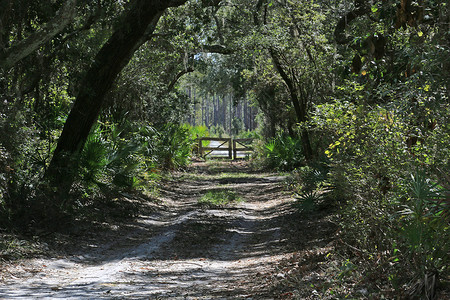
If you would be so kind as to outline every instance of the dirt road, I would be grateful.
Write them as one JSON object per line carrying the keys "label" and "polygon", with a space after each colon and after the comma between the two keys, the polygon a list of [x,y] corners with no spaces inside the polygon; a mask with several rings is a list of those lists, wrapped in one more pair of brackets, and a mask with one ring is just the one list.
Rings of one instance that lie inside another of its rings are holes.
{"label": "dirt road", "polygon": [[[313,243],[326,247],[326,242],[319,242],[307,234],[300,238],[287,229],[293,213],[292,204],[294,200],[283,182],[285,177],[272,174],[247,174],[245,168],[229,163],[207,166],[203,163],[193,165],[194,173],[176,175],[174,179],[163,183],[161,198],[163,202],[161,208],[151,214],[139,216],[127,229],[120,228],[108,233],[99,233],[98,242],[88,248],[76,249],[64,257],[28,260],[9,266],[8,270],[3,270],[3,279],[0,285],[0,299],[264,299],[283,298],[280,291],[274,291],[274,282],[284,280],[287,275],[280,269],[280,262],[289,260],[297,248],[304,248]],[[218,189],[232,190],[245,200],[230,206],[215,208],[200,206],[197,201],[207,192]]]}

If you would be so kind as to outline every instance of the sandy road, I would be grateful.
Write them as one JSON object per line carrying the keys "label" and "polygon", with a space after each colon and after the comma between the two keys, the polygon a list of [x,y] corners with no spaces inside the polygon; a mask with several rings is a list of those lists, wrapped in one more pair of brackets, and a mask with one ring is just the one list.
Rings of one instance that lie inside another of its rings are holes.
{"label": "sandy road", "polygon": [[[216,174],[204,174],[199,177],[181,177],[165,183],[163,194],[165,209],[149,215],[142,215],[136,221],[136,230],[113,233],[106,238],[107,242],[66,257],[28,260],[8,271],[9,275],[0,284],[0,299],[245,299],[270,299],[264,284],[257,279],[261,274],[273,272],[281,259],[286,256],[286,242],[280,231],[284,213],[288,211],[293,199],[284,191],[283,178],[268,174],[253,174],[249,175],[217,172]],[[199,206],[197,201],[206,191],[225,188],[233,190],[246,200],[231,207],[210,209]]]}

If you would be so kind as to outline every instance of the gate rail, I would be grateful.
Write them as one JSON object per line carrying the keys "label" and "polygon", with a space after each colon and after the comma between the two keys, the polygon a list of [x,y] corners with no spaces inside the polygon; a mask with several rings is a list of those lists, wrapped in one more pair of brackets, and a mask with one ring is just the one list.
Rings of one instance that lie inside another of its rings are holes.
{"label": "gate rail", "polygon": [[[228,150],[228,158],[231,159],[233,158],[232,153],[232,147],[231,138],[214,138],[204,137],[198,139],[198,145],[200,157],[205,157],[213,152],[214,150],[219,151],[224,151]],[[222,142],[219,146],[215,147],[204,147],[203,145],[203,141],[213,141]],[[221,146],[226,145],[224,144],[229,144],[226,148]],[[206,154],[205,151],[210,151]]]}
{"label": "gate rail", "polygon": [[251,146],[253,139],[249,138],[245,138],[247,139],[234,139],[233,142],[233,147],[234,159],[236,159],[238,158],[237,153],[238,151],[243,152],[252,152],[253,150]]}
{"label": "gate rail", "polygon": [[[238,152],[250,152],[254,150],[249,145],[254,139],[241,139],[223,138],[219,138],[203,137],[197,139],[198,143],[198,152],[201,157],[205,157],[212,154],[215,151],[224,151],[228,152],[228,159],[238,159]],[[220,144],[214,147],[207,146],[203,146],[203,141],[207,141],[211,142],[212,141],[219,142]]]}

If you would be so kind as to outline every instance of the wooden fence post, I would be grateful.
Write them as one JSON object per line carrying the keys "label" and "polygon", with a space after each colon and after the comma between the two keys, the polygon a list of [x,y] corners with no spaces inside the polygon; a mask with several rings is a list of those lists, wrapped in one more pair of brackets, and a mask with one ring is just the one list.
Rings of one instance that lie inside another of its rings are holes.
{"label": "wooden fence post", "polygon": [[198,141],[198,145],[199,153],[200,157],[203,157],[203,147],[202,138],[199,138]]}

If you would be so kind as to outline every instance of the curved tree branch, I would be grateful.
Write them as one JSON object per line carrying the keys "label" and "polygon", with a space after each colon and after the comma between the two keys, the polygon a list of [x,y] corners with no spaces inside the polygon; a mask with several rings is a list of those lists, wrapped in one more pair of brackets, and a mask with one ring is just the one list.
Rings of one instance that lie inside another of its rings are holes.
{"label": "curved tree branch", "polygon": [[215,45],[203,45],[202,48],[203,52],[213,53],[224,54],[226,55],[231,54],[235,52],[235,50],[228,48],[222,45],[217,44]]}
{"label": "curved tree branch", "polygon": [[363,6],[349,12],[339,20],[335,28],[334,34],[336,42],[339,44],[346,44],[348,43],[353,39],[345,36],[345,31],[349,24],[356,19],[366,14],[370,11],[370,8],[366,6]]}
{"label": "curved tree branch", "polygon": [[75,19],[77,10],[76,9],[77,0],[67,0],[60,9],[59,9],[54,18],[47,23],[40,29],[24,40],[21,41],[14,44],[5,50],[0,55],[0,67],[4,70],[8,70],[18,62],[32,53],[59,33],[69,24]]}
{"label": "curved tree branch", "polygon": [[[288,89],[291,99],[298,121],[302,123],[307,121],[307,109],[306,111],[307,104],[306,100],[308,96],[304,92],[301,87],[297,88],[296,80],[294,72],[290,75],[294,77],[290,77],[283,68],[283,66],[280,60],[280,54],[276,52],[276,50],[272,48],[269,48],[269,52],[275,67],[278,72],[282,78]],[[302,149],[307,160],[311,159],[313,156],[313,154],[308,131],[305,127],[301,131],[301,137]]]}
{"label": "curved tree branch", "polygon": [[194,71],[194,68],[190,67],[188,67],[177,74],[172,81],[168,86],[167,90],[170,91],[172,90],[175,85],[182,76],[186,74]]}

